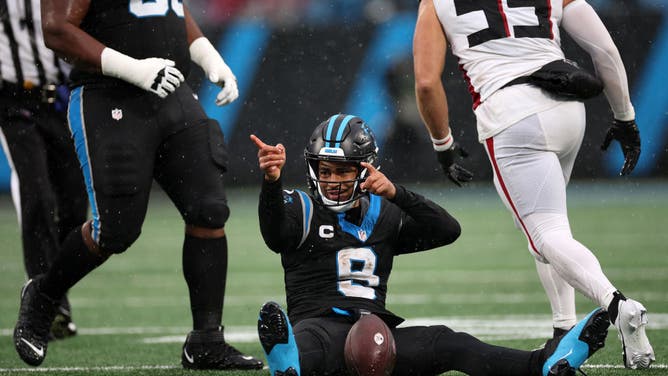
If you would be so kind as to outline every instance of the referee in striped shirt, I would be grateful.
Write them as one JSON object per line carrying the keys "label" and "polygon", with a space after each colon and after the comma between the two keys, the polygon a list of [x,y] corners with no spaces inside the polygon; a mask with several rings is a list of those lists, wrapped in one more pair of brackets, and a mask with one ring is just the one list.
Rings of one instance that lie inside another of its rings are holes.
{"label": "referee in striped shirt", "polygon": [[[72,228],[86,221],[87,211],[87,200],[81,172],[67,125],[66,116],[68,90],[65,82],[70,68],[55,56],[44,44],[42,32],[39,0],[0,0],[0,113],[0,140],[12,170],[11,188],[22,236],[24,261],[28,279],[47,271],[49,263],[64,238]],[[69,303],[66,297],[59,304],[59,312],[52,325],[51,332],[53,338],[63,338],[76,334],[76,326],[72,323]]]}

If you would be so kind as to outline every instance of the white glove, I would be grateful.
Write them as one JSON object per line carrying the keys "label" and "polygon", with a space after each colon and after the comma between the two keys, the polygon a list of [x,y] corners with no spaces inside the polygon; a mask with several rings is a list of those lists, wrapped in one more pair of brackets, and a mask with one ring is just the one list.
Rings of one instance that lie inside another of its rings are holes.
{"label": "white glove", "polygon": [[136,59],[126,55],[107,47],[102,51],[101,58],[102,74],[121,79],[143,89],[154,93],[160,97],[164,98],[176,90],[185,79],[181,72],[175,66],[174,61],[160,58],[156,58]]}
{"label": "white glove", "polygon": [[226,64],[221,56],[208,39],[204,37],[200,37],[191,43],[189,49],[192,61],[199,65],[204,71],[210,81],[222,88],[216,98],[216,105],[221,106],[227,105],[237,99],[239,94],[237,85],[236,78],[227,64]]}

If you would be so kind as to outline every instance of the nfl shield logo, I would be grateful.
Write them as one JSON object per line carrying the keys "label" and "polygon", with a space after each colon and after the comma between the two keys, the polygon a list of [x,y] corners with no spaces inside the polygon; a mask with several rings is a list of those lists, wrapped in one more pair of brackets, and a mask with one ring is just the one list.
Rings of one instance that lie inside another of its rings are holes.
{"label": "nfl shield logo", "polygon": [[358,232],[358,237],[361,241],[365,241],[367,239],[367,235],[365,230],[361,229],[359,229]]}
{"label": "nfl shield logo", "polygon": [[115,108],[111,110],[111,116],[113,120],[119,121],[123,116],[122,110],[117,108]]}

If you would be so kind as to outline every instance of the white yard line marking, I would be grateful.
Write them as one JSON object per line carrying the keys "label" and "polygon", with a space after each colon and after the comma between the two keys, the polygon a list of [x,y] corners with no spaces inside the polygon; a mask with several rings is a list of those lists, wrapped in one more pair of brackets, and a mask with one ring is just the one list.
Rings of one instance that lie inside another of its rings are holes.
{"label": "white yard line marking", "polygon": [[[531,339],[548,338],[552,336],[551,317],[547,315],[493,315],[491,316],[461,316],[410,318],[401,326],[432,325],[446,325],[458,331],[463,331],[485,340]],[[182,343],[190,328],[186,327],[167,327],[156,326],[152,327],[123,327],[79,328],[78,335],[143,335],[147,337],[140,340],[145,343]],[[258,341],[257,333],[255,326],[227,326],[225,335],[231,343],[249,343]],[[653,330],[668,329],[668,313],[651,313],[649,317],[648,329]],[[13,329],[0,329],[0,336],[9,336],[13,334]],[[612,326],[611,331],[617,330]]]}
{"label": "white yard line marking", "polygon": [[[611,365],[613,364],[586,364],[582,366],[582,368],[597,369],[622,369],[626,368],[623,365],[619,364]],[[649,369],[668,369],[668,364],[656,364],[652,363]]]}
{"label": "white yard line marking", "polygon": [[[181,369],[181,366],[167,365],[146,365],[142,366],[119,366],[97,367],[59,367],[37,368],[0,368],[0,372],[78,372],[87,373],[98,372],[121,371],[125,372],[130,371],[153,370],[158,370]],[[624,365],[610,364],[594,364],[588,365],[586,364],[581,367],[587,369],[623,369]],[[668,364],[652,364],[650,369],[668,369]]]}
{"label": "white yard line marking", "polygon": [[[429,317],[408,319],[402,326],[444,324],[456,330],[467,332],[483,340],[531,339],[536,338],[547,338],[551,336],[551,318],[547,315],[500,315],[498,316],[458,317]],[[148,344],[165,343],[182,343],[189,328],[185,327],[154,327],[79,328],[79,335],[163,335],[142,338],[141,342]],[[122,372],[148,370],[157,370],[180,369],[179,365],[145,365],[141,366],[72,367],[32,368],[0,368],[0,373],[9,372],[68,372],[87,373],[117,371]],[[226,337],[232,343],[252,343],[258,341],[256,329],[252,326],[226,327]],[[655,313],[650,316],[649,329],[668,329],[668,314],[662,313]],[[589,364],[582,367],[586,369],[624,369],[622,364]],[[668,369],[668,364],[652,364],[651,369]],[[0,335],[7,336],[12,334],[12,329],[1,329]]]}
{"label": "white yard line marking", "polygon": [[34,368],[0,368],[0,372],[86,372],[84,373],[91,372],[126,371],[151,370],[157,370],[178,369],[182,368],[181,366],[169,365],[145,365],[143,366],[117,366],[95,367],[56,367]]}
{"label": "white yard line marking", "polygon": [[[545,303],[545,296],[543,292],[528,293],[435,293],[413,294],[392,294],[388,296],[387,302],[389,307],[396,306],[408,306],[438,304],[492,304],[514,305],[528,303]],[[162,296],[127,296],[114,301],[115,305],[131,309],[138,309],[168,307],[181,307],[187,303],[187,296]],[[230,295],[225,297],[225,305],[232,307],[260,307],[261,303],[272,300],[284,304],[284,291],[279,291],[274,295]],[[397,285],[405,285],[431,283],[436,279],[441,283],[448,284],[465,280],[463,275],[451,281],[429,271],[416,272],[393,276],[393,282]],[[69,300],[75,309],[96,309],[107,302],[108,298],[98,297],[74,297]],[[657,292],[625,291],[626,294],[642,302],[655,301],[663,302],[668,300],[668,292]],[[476,274],[476,282],[481,283],[483,279],[489,278],[488,283],[507,283],[509,278],[517,278],[517,276],[502,277],[498,276],[491,277],[484,274]],[[18,301],[14,296],[10,298],[0,298],[0,307],[4,308],[15,307]],[[527,281],[535,279],[535,271],[527,275]],[[660,272],[664,273],[660,279],[666,279],[667,269]],[[649,271],[642,278],[657,274]],[[451,274],[460,275],[456,272],[449,272],[447,279],[451,278]],[[633,278],[637,279],[641,278],[634,273]]]}
{"label": "white yard line marking", "polygon": [[[461,317],[431,317],[407,319],[401,326],[417,326],[446,325],[453,329],[471,334],[482,340],[540,339],[548,338],[552,336],[551,320],[549,316],[521,315],[505,315],[501,316]],[[254,327],[226,327],[226,337],[233,343],[246,343],[259,341]],[[651,314],[648,329],[668,329],[668,314]],[[141,339],[145,343],[182,343],[184,339],[183,335],[179,336],[169,335]],[[617,329],[611,326],[610,330],[614,331]]]}
{"label": "white yard line marking", "polygon": [[[77,331],[78,335],[117,335],[168,334],[174,334],[183,333],[184,335],[192,329],[188,327],[159,327],[111,327],[89,328],[83,328],[79,327]],[[9,336],[13,335],[13,329],[0,329],[0,336]]]}

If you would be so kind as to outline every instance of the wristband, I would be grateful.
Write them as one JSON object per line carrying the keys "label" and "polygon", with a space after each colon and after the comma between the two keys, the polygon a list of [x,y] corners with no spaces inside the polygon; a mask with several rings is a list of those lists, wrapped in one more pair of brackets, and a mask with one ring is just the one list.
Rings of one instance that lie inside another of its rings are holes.
{"label": "wristband", "polygon": [[615,120],[622,121],[626,122],[635,120],[635,112],[633,106],[630,104],[628,104],[626,112],[621,112],[621,113],[614,111],[613,110],[613,115]]}
{"label": "wristband", "polygon": [[105,47],[101,54],[101,70],[104,75],[126,80],[131,67],[135,64],[137,60],[129,56],[108,47]]}
{"label": "wristband", "polygon": [[432,137],[431,138],[432,143],[435,151],[444,151],[450,149],[454,142],[454,138],[452,136],[450,131],[448,131],[448,135],[445,137],[441,139],[436,139]]}
{"label": "wristband", "polygon": [[222,62],[224,65],[224,61],[219,53],[206,37],[199,37],[189,45],[189,49],[191,60],[204,69],[208,75],[208,71],[212,65],[220,64]]}

